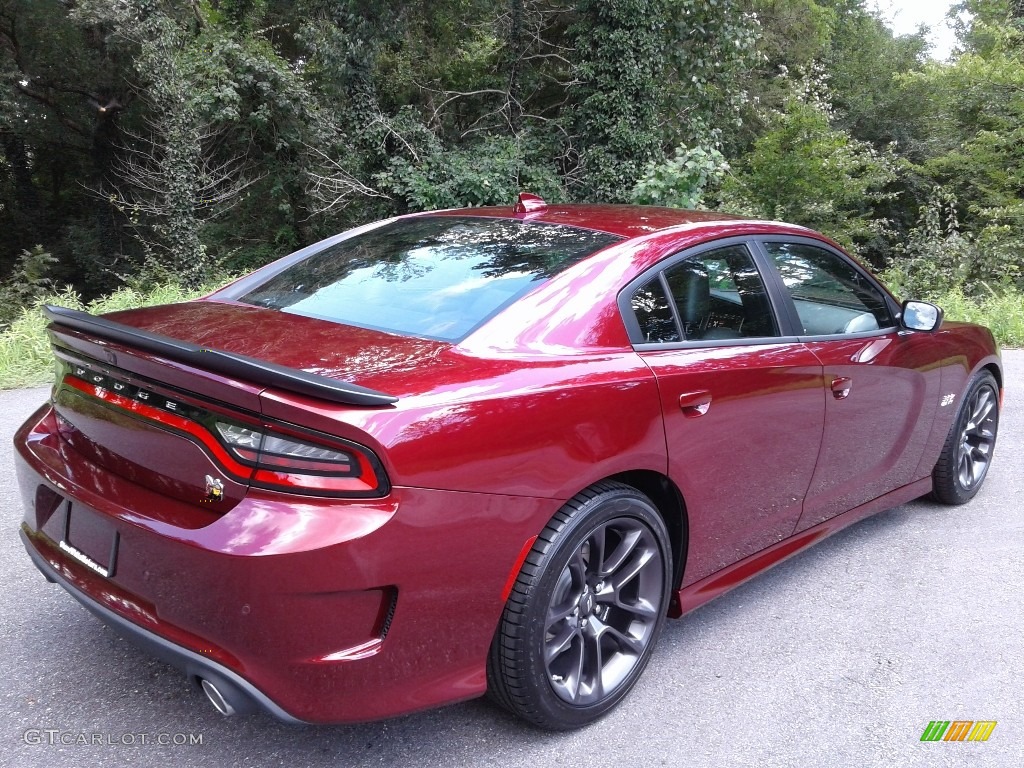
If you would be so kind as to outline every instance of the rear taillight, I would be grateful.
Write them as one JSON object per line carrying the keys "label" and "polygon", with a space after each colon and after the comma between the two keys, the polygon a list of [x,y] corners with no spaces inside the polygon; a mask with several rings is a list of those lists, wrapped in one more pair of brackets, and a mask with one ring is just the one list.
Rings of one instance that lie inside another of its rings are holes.
{"label": "rear taillight", "polygon": [[154,422],[189,439],[203,448],[207,454],[238,480],[260,487],[297,493],[354,497],[379,497],[388,494],[389,485],[382,466],[370,450],[350,441],[318,433],[308,433],[288,425],[245,423],[199,405],[195,400],[169,399],[139,385],[126,383],[110,374],[80,367],[71,373],[65,373],[62,384],[139,418]]}
{"label": "rear taillight", "polygon": [[332,441],[330,445],[280,434],[271,430],[265,431],[217,420],[216,428],[225,446],[239,462],[255,468],[252,478],[254,483],[261,486],[302,492],[372,495],[383,495],[387,490],[382,481],[383,474],[376,459],[362,447],[346,441]]}

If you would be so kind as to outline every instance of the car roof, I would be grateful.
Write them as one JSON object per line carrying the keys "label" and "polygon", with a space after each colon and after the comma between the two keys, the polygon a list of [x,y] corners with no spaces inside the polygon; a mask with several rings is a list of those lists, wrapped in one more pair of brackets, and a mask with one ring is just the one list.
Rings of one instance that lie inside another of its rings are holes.
{"label": "car roof", "polygon": [[472,216],[500,218],[515,218],[533,222],[565,225],[600,231],[627,238],[635,237],[686,224],[712,224],[720,222],[724,224],[750,220],[742,217],[721,213],[652,206],[605,204],[552,204],[540,210],[527,213],[518,212],[511,206],[455,209],[431,212],[423,215]]}

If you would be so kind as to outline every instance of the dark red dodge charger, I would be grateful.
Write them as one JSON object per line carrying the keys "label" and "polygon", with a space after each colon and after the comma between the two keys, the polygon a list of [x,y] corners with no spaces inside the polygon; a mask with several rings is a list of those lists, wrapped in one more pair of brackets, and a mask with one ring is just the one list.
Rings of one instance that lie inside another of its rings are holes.
{"label": "dark red dodge charger", "polygon": [[434,212],[374,223],[310,246],[197,301],[105,315],[47,307],[58,375],[51,397],[16,434],[17,470],[26,512],[20,535],[38,568],[106,622],[186,672],[222,714],[261,710],[291,722],[344,722],[386,717],[484,694],[532,723],[555,729],[585,725],[618,704],[643,672],[666,616],[680,616],[846,525],[928,493],[949,504],[964,503],[979,490],[993,457],[1003,380],[998,348],[986,328],[945,321],[934,305],[897,300],[833,242],[803,227],[664,208],[547,204],[525,193],[514,207]]}

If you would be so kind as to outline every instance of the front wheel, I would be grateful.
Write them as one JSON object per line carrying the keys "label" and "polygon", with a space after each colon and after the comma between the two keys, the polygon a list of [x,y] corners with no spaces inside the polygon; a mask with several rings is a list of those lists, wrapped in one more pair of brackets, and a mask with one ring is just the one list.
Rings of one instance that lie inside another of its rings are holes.
{"label": "front wheel", "polygon": [[492,697],[513,713],[541,727],[556,730],[572,729],[592,722],[614,707],[632,688],[647,663],[665,619],[670,586],[671,554],[665,523],[650,500],[632,487],[605,481],[573,498],[556,514],[538,538],[524,564],[508,600],[492,646],[488,667],[489,689]]}
{"label": "front wheel", "polygon": [[991,373],[983,371],[973,378],[967,389],[933,472],[933,495],[939,501],[947,504],[958,505],[967,502],[978,492],[989,470],[995,446],[999,415],[999,396],[997,383]]}

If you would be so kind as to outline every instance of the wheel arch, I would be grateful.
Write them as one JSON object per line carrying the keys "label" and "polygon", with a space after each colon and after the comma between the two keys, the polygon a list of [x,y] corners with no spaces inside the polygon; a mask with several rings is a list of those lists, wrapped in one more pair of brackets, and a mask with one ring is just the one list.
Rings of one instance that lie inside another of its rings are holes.
{"label": "wheel arch", "polygon": [[685,566],[688,548],[688,517],[684,498],[680,490],[670,478],[659,472],[651,470],[632,470],[615,474],[603,479],[619,482],[632,487],[644,494],[652,501],[663,519],[667,528],[672,549],[673,570],[671,586],[672,592],[671,603],[674,610],[676,600],[675,595],[681,584]]}
{"label": "wheel arch", "polygon": [[982,367],[980,371],[987,371],[992,374],[1001,393],[1004,385],[1002,371],[1000,366],[993,362],[990,362]]}
{"label": "wheel arch", "polygon": [[[616,482],[630,487],[645,495],[654,505],[665,524],[668,533],[673,567],[670,584],[669,616],[678,616],[677,593],[681,586],[688,552],[689,532],[688,515],[683,495],[674,482],[660,471],[646,469],[636,469],[619,472],[597,479],[578,491],[574,496],[595,487],[606,481]],[[537,538],[533,536],[525,541],[521,552],[510,571],[503,595],[506,600]],[[547,520],[541,526],[547,525]]]}
{"label": "wheel arch", "polygon": [[[681,543],[685,534],[685,516],[678,490],[662,473],[650,470],[628,470],[606,476],[587,485],[561,506],[541,533],[529,541],[531,552],[517,572],[515,588],[507,599],[488,652],[486,671],[488,695],[503,708],[541,727],[552,730],[565,730],[585,725],[604,715],[632,690],[668,617],[679,615],[669,571],[681,572]],[[592,642],[574,643],[570,666],[551,666],[568,651],[573,636],[597,638],[601,648],[601,629],[595,629],[594,621],[614,629],[613,637],[625,639],[623,663],[604,664],[605,652],[585,650]],[[642,539],[647,549],[643,559],[620,557],[605,571],[603,558],[608,535],[618,542],[633,541],[622,548],[628,556]],[[566,679],[574,672],[579,681],[600,677],[603,687],[572,688]],[[600,560],[587,556],[583,549],[599,531],[602,538]],[[598,612],[600,602],[625,608],[625,623],[622,616]],[[668,589],[666,611],[649,611]],[[629,602],[643,600],[648,610],[629,609]],[[559,615],[551,619],[555,596],[560,594]],[[645,569],[650,578],[630,582]],[[563,601],[567,595],[576,601],[575,609]],[[574,583],[579,586],[574,599],[568,592]],[[652,564],[655,540],[659,557]],[[622,598],[620,588],[635,596]],[[621,573],[627,574],[620,584],[615,577]],[[667,514],[674,506],[680,514]],[[558,622],[558,632],[550,630]]]}

